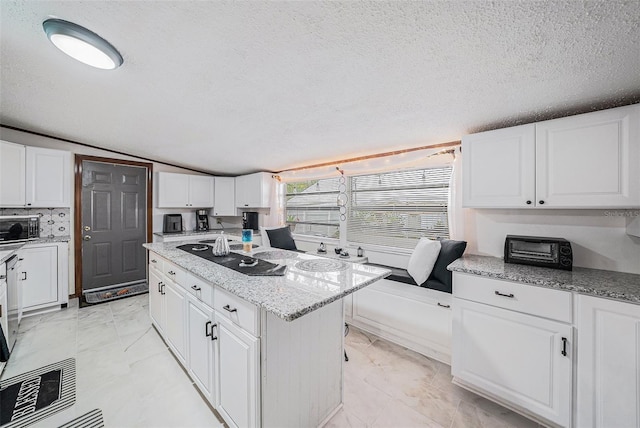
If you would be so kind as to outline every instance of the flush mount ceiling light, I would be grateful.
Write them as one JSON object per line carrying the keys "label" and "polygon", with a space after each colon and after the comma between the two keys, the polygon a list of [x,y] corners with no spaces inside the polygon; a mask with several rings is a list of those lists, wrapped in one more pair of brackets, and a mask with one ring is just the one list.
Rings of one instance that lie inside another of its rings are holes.
{"label": "flush mount ceiling light", "polygon": [[48,19],[43,22],[43,28],[49,39],[57,48],[73,58],[79,61],[94,67],[102,69],[114,69],[122,65],[123,59],[119,52],[108,42],[95,33],[85,28],[74,23],[58,19]]}

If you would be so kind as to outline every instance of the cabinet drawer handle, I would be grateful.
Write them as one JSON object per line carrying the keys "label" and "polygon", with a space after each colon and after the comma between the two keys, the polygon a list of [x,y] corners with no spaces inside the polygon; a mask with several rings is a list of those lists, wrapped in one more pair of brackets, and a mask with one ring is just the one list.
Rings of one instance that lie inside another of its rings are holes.
{"label": "cabinet drawer handle", "polygon": [[0,275],[0,280],[2,280],[6,279],[6,275]]}
{"label": "cabinet drawer handle", "polygon": [[156,263],[158,262],[154,259],[152,259],[151,262],[155,264]]}
{"label": "cabinet drawer handle", "polygon": [[209,327],[212,323],[211,321],[207,321],[205,325],[205,333],[206,337],[208,337],[212,336],[212,328],[210,332]]}
{"label": "cabinet drawer handle", "polygon": [[568,339],[564,337],[562,337],[563,347],[561,353],[563,356],[567,356],[567,345]]}
{"label": "cabinet drawer handle", "polygon": [[158,292],[161,292],[161,287],[163,284],[164,283],[160,281],[159,283],[158,281]]}
{"label": "cabinet drawer handle", "polygon": [[230,308],[230,305],[228,304],[224,306],[223,305],[223,309],[231,313],[236,312],[237,312],[237,309],[235,308]]}
{"label": "cabinet drawer handle", "polygon": [[2,318],[2,305],[0,305],[0,318]]}
{"label": "cabinet drawer handle", "polygon": [[218,339],[218,337],[213,335],[213,329],[216,328],[217,328],[217,323],[213,324],[212,325],[211,330],[211,334],[210,336],[212,341],[214,341]]}
{"label": "cabinet drawer handle", "polygon": [[173,275],[175,275],[175,272],[173,271],[169,271],[168,274]]}
{"label": "cabinet drawer handle", "polygon": [[164,289],[165,285],[163,284],[162,283],[160,291],[162,295],[165,295],[166,293],[165,294]]}
{"label": "cabinet drawer handle", "polygon": [[27,280],[27,272],[21,272],[23,273],[23,277],[22,280]]}
{"label": "cabinet drawer handle", "polygon": [[440,302],[437,302],[437,305],[444,308],[450,308],[450,305],[441,304]]}
{"label": "cabinet drawer handle", "polygon": [[194,284],[191,288],[195,291],[197,292],[201,291],[201,287],[195,285]]}
{"label": "cabinet drawer handle", "polygon": [[505,297],[509,298],[513,298],[515,297],[514,294],[510,293],[511,294],[505,294],[500,292],[496,290],[495,293],[496,295]]}

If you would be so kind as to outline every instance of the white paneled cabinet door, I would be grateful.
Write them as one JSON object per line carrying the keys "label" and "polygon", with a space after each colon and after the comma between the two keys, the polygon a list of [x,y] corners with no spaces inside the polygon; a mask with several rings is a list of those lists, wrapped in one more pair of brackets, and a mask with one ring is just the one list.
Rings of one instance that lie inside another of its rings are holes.
{"label": "white paneled cabinet door", "polygon": [[26,205],[37,207],[70,207],[71,183],[71,153],[64,151],[32,147],[26,147]]}
{"label": "white paneled cabinet door", "polygon": [[26,310],[41,305],[53,303],[58,300],[58,246],[43,246],[45,247],[28,248],[20,251],[20,258],[23,258],[21,268],[19,274],[21,278],[23,308]]}
{"label": "white paneled cabinet door", "polygon": [[529,208],[534,206],[535,196],[535,125],[530,124],[480,133],[466,136],[462,139],[463,161],[463,207],[484,207]]}
{"label": "white paneled cabinet door", "polygon": [[169,173],[160,172],[158,175],[158,208],[166,208],[189,207],[189,176],[185,174]]}
{"label": "white paneled cabinet door", "polygon": [[262,172],[236,177],[236,206],[239,208],[269,208],[271,187],[271,174]]}
{"label": "white paneled cabinet door", "polygon": [[164,301],[162,288],[164,284],[162,278],[156,269],[150,268],[149,271],[149,312],[152,320],[162,335],[164,327],[163,306]]}
{"label": "white paneled cabinet door", "polygon": [[25,199],[25,155],[26,151],[24,146],[3,141],[0,141],[0,206],[13,207],[24,206],[26,202]]}
{"label": "white paneled cabinet door", "polygon": [[640,427],[640,305],[579,295],[577,319],[578,339],[577,394],[577,427],[605,428],[614,427]]}
{"label": "white paneled cabinet door", "polygon": [[572,326],[554,321],[464,300],[453,298],[453,332],[452,375],[465,383],[511,403],[559,425],[567,427],[571,425],[572,363]]}
{"label": "white paneled cabinet door", "polygon": [[196,208],[209,208],[214,206],[214,178],[210,176],[205,176],[189,175],[189,206]]}
{"label": "white paneled cabinet door", "polygon": [[217,336],[218,363],[216,373],[219,384],[219,396],[217,409],[231,426],[244,427],[254,427],[259,425],[258,405],[259,389],[259,340],[242,330],[224,317],[216,315],[217,328],[213,331]]}
{"label": "white paneled cabinet door", "polygon": [[536,197],[538,206],[543,207],[566,208],[635,207],[640,206],[640,105],[634,105],[536,123]]}
{"label": "white paneled cabinet door", "polygon": [[215,191],[214,192],[214,205],[213,215],[218,216],[237,216],[235,193],[235,177],[215,177],[214,182]]}
{"label": "white paneled cabinet door", "polygon": [[213,406],[216,402],[216,398],[214,386],[213,370],[214,366],[214,335],[213,310],[197,300],[195,297],[188,296],[188,309],[187,313],[188,317],[187,325],[188,345],[188,371],[195,383],[203,394]]}
{"label": "white paneled cabinet door", "polygon": [[180,362],[186,366],[185,350],[186,344],[186,291],[176,284],[169,280],[165,280],[166,286],[161,288],[164,294],[166,317],[164,329],[165,337],[169,345]]}

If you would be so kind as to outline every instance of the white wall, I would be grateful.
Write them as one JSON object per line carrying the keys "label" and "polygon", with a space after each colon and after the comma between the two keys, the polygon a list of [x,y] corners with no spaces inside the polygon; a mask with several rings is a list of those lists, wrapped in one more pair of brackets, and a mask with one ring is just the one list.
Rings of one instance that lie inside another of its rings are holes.
{"label": "white wall", "polygon": [[558,237],[570,240],[573,250],[574,266],[633,273],[640,274],[640,238],[626,234],[626,225],[640,214],[640,210],[535,210],[479,209],[465,209],[465,238],[469,244],[465,253],[504,257],[504,241],[507,234]]}

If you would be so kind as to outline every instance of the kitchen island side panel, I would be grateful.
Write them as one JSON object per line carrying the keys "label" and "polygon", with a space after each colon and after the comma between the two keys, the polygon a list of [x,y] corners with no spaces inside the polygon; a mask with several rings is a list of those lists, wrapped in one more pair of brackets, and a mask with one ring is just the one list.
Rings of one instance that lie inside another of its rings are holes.
{"label": "kitchen island side panel", "polygon": [[341,299],[288,323],[268,312],[264,317],[262,337],[262,409],[263,427],[318,427],[342,405],[343,391],[343,341],[344,333],[343,300]]}

